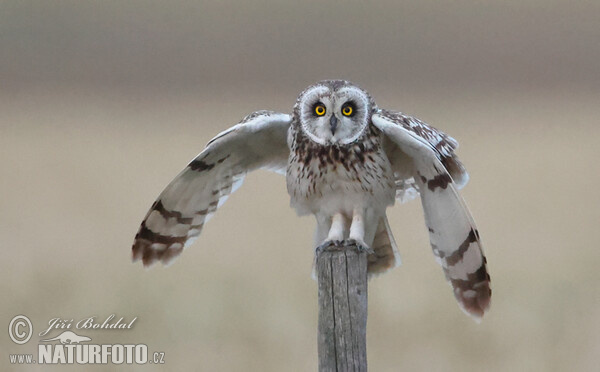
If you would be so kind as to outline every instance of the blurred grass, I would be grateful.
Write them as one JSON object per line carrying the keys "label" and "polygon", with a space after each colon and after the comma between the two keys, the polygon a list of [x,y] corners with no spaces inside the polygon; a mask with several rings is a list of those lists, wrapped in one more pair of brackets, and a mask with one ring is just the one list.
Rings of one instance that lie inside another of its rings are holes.
{"label": "blurred grass", "polygon": [[[152,350],[164,351],[169,370],[316,370],[316,285],[310,278],[313,220],[297,218],[289,207],[283,178],[263,171],[249,176],[245,184],[216,215],[195,245],[169,268],[156,267],[149,271],[129,262],[131,241],[146,210],[168,181],[216,134],[255,108],[289,109],[295,96],[238,98],[220,102],[182,95],[159,101],[141,95],[127,99],[93,91],[52,91],[1,100],[0,107],[2,165],[0,231],[5,255],[0,276],[3,303],[0,321],[6,325],[15,314],[26,313],[40,329],[52,317],[78,318],[93,315],[139,316],[134,331],[88,333],[96,342],[145,343]],[[375,87],[371,90],[382,106],[402,108],[453,134],[461,143],[460,154],[473,177],[463,193],[478,223],[488,256],[494,294],[491,312],[479,326],[460,312],[430,252],[418,202],[397,206],[388,212],[403,258],[403,266],[370,282],[368,343],[371,370],[594,370],[600,339],[598,253],[594,231],[600,218],[597,163],[600,129],[593,123],[600,114],[597,96],[581,95],[567,101],[552,95],[476,94],[411,96],[411,104],[402,104],[403,96],[392,96],[389,87]],[[18,353],[16,346],[3,337],[0,348]]]}

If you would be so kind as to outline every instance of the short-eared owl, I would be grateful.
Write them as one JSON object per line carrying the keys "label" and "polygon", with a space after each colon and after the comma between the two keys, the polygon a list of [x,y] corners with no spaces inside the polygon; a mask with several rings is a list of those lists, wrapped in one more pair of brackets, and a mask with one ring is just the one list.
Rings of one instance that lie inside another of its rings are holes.
{"label": "short-eared owl", "polygon": [[489,306],[491,294],[490,282],[478,232],[469,211],[457,190],[468,182],[467,172],[454,153],[458,144],[453,138],[417,119],[399,112],[379,109],[369,94],[349,81],[329,80],[312,85],[299,95],[291,115],[269,111],[257,111],[244,118],[241,122],[216,136],[206,147],[166,188],[151,207],[136,236],[133,246],[133,260],[141,259],[145,267],[159,261],[168,264],[196,239],[211,216],[241,184],[246,173],[261,168],[285,174],[292,205],[300,215],[313,214],[317,220],[316,247],[351,243],[368,250],[368,271],[370,275],[384,272],[400,264],[399,254],[386,217],[386,208],[393,205],[396,199],[403,202],[420,195],[433,253],[453,288],[454,294],[463,310],[477,319],[481,318]]}

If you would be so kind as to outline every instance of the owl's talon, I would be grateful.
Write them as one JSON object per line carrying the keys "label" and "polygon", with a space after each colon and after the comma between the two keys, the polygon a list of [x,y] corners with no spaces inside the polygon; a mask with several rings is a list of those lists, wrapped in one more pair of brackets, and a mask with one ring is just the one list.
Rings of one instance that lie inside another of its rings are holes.
{"label": "owl's talon", "polygon": [[374,254],[374,251],[365,243],[361,241],[353,239],[349,239],[345,240],[329,240],[324,242],[316,248],[316,255],[324,251],[331,250],[340,250],[355,246],[359,252],[365,252],[368,254]]}
{"label": "owl's talon", "polygon": [[362,241],[354,239],[348,239],[343,242],[343,243],[345,247],[354,246],[356,246],[359,252],[365,252],[368,254],[375,254],[374,250],[370,248],[367,244]]}
{"label": "owl's talon", "polygon": [[338,249],[344,246],[343,241],[337,240],[329,240],[324,242],[316,248],[316,254],[318,254],[324,251],[328,250],[332,248],[336,248]]}

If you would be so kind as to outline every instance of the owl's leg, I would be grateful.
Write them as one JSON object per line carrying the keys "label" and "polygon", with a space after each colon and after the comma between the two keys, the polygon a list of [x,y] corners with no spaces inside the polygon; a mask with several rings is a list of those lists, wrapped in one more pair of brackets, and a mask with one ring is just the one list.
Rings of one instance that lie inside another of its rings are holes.
{"label": "owl's leg", "polygon": [[363,242],[365,233],[364,216],[364,210],[361,208],[355,208],[353,212],[352,223],[351,222],[350,233],[349,238],[354,240],[358,242]]}
{"label": "owl's leg", "polygon": [[332,218],[327,218],[328,223],[324,223],[322,218],[317,217],[317,221],[319,225],[317,231],[324,231],[323,228],[328,226],[329,228],[327,236],[321,243],[317,248],[317,252],[327,248],[331,246],[341,246],[341,244],[344,239],[347,230],[346,225],[346,219],[342,213],[335,213]]}
{"label": "owl's leg", "polygon": [[336,213],[332,218],[331,227],[327,239],[329,241],[340,241],[344,239],[345,225],[345,219],[342,213]]}
{"label": "owl's leg", "polygon": [[350,228],[349,240],[345,244],[351,245],[355,245],[361,250],[365,250],[370,251],[370,247],[365,241],[365,226],[366,212],[364,208],[355,208],[353,212],[352,221]]}

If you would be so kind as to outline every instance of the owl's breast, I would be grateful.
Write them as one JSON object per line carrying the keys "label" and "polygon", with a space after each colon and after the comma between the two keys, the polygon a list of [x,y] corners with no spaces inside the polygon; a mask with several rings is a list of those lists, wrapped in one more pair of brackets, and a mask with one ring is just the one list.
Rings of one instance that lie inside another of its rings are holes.
{"label": "owl's breast", "polygon": [[395,186],[393,174],[389,160],[381,148],[376,143],[360,143],[344,146],[308,146],[308,148],[293,148],[290,157],[287,170],[287,186],[291,199],[291,204],[300,215],[330,210],[334,213],[338,211],[346,211],[350,213],[355,207],[364,206],[374,206],[385,207],[394,203],[395,193]]}

